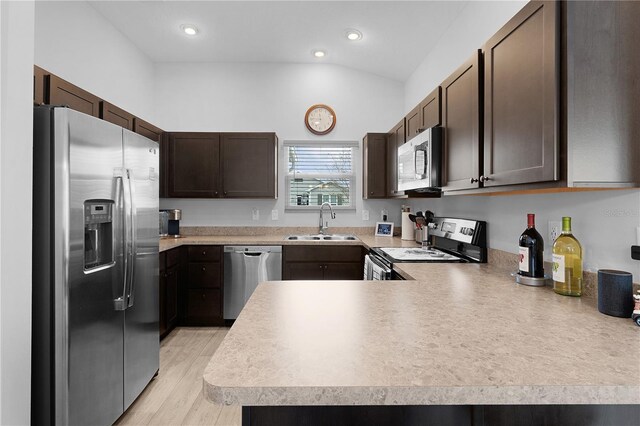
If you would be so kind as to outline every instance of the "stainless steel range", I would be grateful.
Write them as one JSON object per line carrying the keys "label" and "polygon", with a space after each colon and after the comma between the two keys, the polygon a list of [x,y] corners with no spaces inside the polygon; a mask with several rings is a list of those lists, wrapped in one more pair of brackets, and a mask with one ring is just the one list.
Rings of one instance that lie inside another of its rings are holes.
{"label": "stainless steel range", "polygon": [[418,262],[462,262],[485,263],[487,258],[486,241],[486,222],[467,219],[436,217],[428,228],[432,245],[424,247],[418,244],[414,247],[373,248],[365,260],[365,279],[402,279],[393,269],[393,263]]}

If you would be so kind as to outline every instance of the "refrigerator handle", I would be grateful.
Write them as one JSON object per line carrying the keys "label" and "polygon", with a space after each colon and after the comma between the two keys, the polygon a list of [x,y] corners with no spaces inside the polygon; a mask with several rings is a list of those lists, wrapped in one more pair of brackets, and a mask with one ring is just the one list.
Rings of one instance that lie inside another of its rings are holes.
{"label": "refrigerator handle", "polygon": [[127,263],[126,240],[126,212],[124,208],[124,199],[123,194],[124,190],[123,177],[120,170],[115,177],[115,198],[117,209],[119,212],[124,223],[124,237],[122,241],[124,250],[123,257],[124,263],[121,295],[114,300],[114,309],[117,311],[124,311],[127,306],[126,299],[127,277]]}
{"label": "refrigerator handle", "polygon": [[127,170],[129,190],[129,203],[131,222],[130,237],[131,235],[130,248],[130,267],[129,284],[128,307],[132,307],[134,305],[135,283],[135,277],[136,269],[135,269],[137,250],[137,211],[135,201],[135,188],[132,170]]}

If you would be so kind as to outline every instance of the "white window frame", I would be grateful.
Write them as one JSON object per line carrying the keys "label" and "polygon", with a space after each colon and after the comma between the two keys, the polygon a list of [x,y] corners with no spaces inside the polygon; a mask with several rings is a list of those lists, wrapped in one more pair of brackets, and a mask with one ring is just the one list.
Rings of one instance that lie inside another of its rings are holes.
{"label": "white window frame", "polygon": [[331,178],[340,177],[349,180],[350,194],[349,192],[350,206],[331,205],[333,210],[356,210],[356,176],[359,165],[358,163],[359,155],[358,156],[359,146],[358,141],[330,141],[308,140],[285,140],[283,143],[283,170],[285,190],[285,211],[312,211],[317,212],[320,206],[312,205],[293,206],[289,204],[291,197],[290,186],[294,175],[289,172],[288,168],[289,160],[288,155],[290,146],[328,147],[332,146],[347,147],[352,148],[351,169],[351,174],[337,174],[333,175],[329,174],[303,174],[304,178]]}

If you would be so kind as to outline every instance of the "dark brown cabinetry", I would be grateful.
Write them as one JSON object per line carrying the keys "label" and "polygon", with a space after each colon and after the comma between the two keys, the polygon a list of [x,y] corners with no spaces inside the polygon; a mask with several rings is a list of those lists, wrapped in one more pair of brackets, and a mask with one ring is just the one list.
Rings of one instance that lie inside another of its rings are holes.
{"label": "dark brown cabinetry", "polygon": [[539,2],[535,1],[529,3],[519,12],[485,44],[484,83],[484,167],[482,180],[485,187],[557,180],[559,176],[558,154],[559,104],[558,100],[559,70],[557,57],[558,47],[559,3],[553,1]]}
{"label": "dark brown cabinetry", "polygon": [[45,103],[53,105],[63,105],[80,112],[97,117],[99,117],[100,107],[100,99],[92,94],[54,75],[45,76],[45,87],[48,91],[45,95]]}
{"label": "dark brown cabinetry", "polygon": [[219,162],[220,144],[220,135],[216,133],[196,133],[183,132],[179,133],[169,133],[167,144],[164,151],[168,153],[165,163],[168,168],[165,175],[167,182],[167,196],[172,197],[201,198],[213,198],[218,197],[220,192]]}
{"label": "dark brown cabinetry", "polygon": [[120,108],[108,102],[104,101],[100,101],[100,118],[129,130],[133,130],[134,116]]}
{"label": "dark brown cabinetry", "polygon": [[368,133],[363,140],[363,199],[380,198],[387,198],[387,191],[386,187],[387,183],[387,141],[387,135],[383,133]]}
{"label": "dark brown cabinetry", "polygon": [[481,51],[479,50],[442,83],[442,125],[444,129],[443,168],[443,190],[448,191],[475,188],[479,187],[482,141],[480,114],[481,89],[479,85],[481,72]]}
{"label": "dark brown cabinetry", "polygon": [[283,246],[283,280],[363,280],[363,262],[364,256],[362,246]]}
{"label": "dark brown cabinetry", "polygon": [[221,137],[220,150],[220,163],[222,190],[222,196],[226,198],[277,198],[277,136],[273,133],[223,133]]}
{"label": "dark brown cabinetry", "polygon": [[223,299],[222,246],[187,246],[188,258],[188,281],[186,287],[186,306],[185,325],[201,326],[210,325],[223,325]]}
{"label": "dark brown cabinetry", "polygon": [[167,134],[163,151],[167,153],[167,158],[160,164],[167,169],[165,173],[168,196],[178,198],[277,198],[277,136],[273,133],[197,133],[175,132]]}
{"label": "dark brown cabinetry", "polygon": [[33,98],[34,105],[41,105],[46,103],[45,96],[45,76],[49,74],[43,69],[39,67],[34,65],[33,87],[33,91],[34,99]]}
{"label": "dark brown cabinetry", "polygon": [[159,331],[161,340],[178,324],[178,303],[179,298],[178,293],[179,289],[180,259],[181,248],[176,248],[159,254]]}
{"label": "dark brown cabinetry", "polygon": [[405,140],[408,141],[425,129],[436,126],[441,125],[441,109],[440,105],[441,101],[441,88],[437,87],[428,95],[414,108],[405,116],[406,126],[406,131]]}
{"label": "dark brown cabinetry", "polygon": [[137,117],[133,117],[133,131],[154,141],[161,142],[161,136],[163,131],[155,126]]}
{"label": "dark brown cabinetry", "polygon": [[387,133],[387,152],[386,156],[387,172],[387,197],[399,197],[404,196],[404,191],[397,191],[397,151],[400,146],[405,143],[405,119],[403,118],[396,126]]}

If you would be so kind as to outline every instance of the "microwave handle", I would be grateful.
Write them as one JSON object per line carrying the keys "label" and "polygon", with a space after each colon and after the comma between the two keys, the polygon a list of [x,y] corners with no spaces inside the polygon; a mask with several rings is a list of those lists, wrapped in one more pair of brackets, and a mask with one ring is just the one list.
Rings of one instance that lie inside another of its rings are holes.
{"label": "microwave handle", "polygon": [[[424,145],[423,144],[417,145],[414,149],[413,159],[416,178],[421,179],[425,179],[427,175],[427,169],[428,165],[427,156],[427,151],[420,148]],[[417,151],[424,151],[424,158],[422,164],[421,170],[419,169],[418,164],[418,158]]]}

